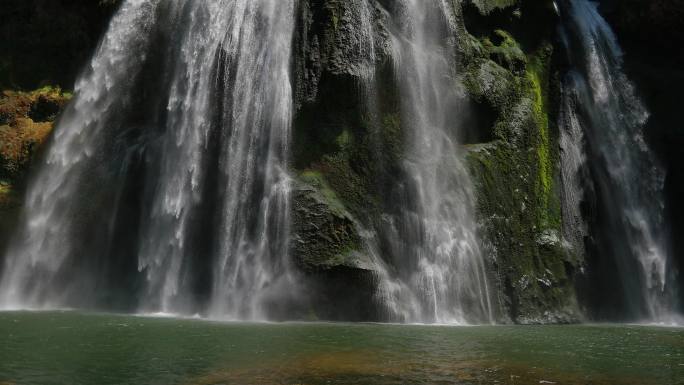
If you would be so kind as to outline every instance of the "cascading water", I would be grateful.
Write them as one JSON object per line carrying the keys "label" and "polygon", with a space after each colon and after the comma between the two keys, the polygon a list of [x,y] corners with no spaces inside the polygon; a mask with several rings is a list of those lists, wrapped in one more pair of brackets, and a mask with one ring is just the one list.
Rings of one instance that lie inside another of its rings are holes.
{"label": "cascading water", "polygon": [[586,155],[583,148],[584,136],[576,111],[573,99],[569,97],[568,91],[563,88],[562,92],[565,97],[561,106],[559,120],[561,129],[559,141],[561,152],[561,174],[562,186],[561,197],[563,217],[563,236],[572,248],[574,252],[580,255],[584,254],[584,240],[587,235],[587,224],[581,212],[581,204],[584,194],[583,180],[585,179]]}
{"label": "cascading water", "polygon": [[220,158],[226,191],[219,194],[225,201],[220,229],[219,263],[215,272],[212,310],[216,315],[229,314],[243,318],[265,317],[258,307],[271,295],[276,294],[286,286],[293,287],[287,256],[289,230],[289,179],[286,171],[292,114],[292,93],[289,74],[291,44],[294,22],[294,3],[290,1],[251,1],[247,0],[233,6],[235,10],[223,48],[225,52],[220,66],[226,69],[224,89],[231,90],[223,96],[225,109],[219,119],[228,128],[227,141]]}
{"label": "cascading water", "polygon": [[395,3],[391,12],[394,24],[391,34],[394,65],[402,103],[402,116],[407,145],[403,166],[404,174],[391,199],[397,204],[398,211],[386,215],[383,237],[400,281],[410,290],[401,302],[412,307],[405,313],[410,322],[461,323],[492,322],[492,308],[483,259],[476,232],[476,223],[473,217],[474,199],[470,179],[455,138],[459,129],[459,111],[463,106],[455,71],[457,66],[454,60],[456,25],[452,5],[445,1],[404,0]]}
{"label": "cascading water", "polygon": [[565,81],[562,121],[563,176],[566,192],[566,209],[576,222],[579,215],[579,196],[584,193],[580,185],[581,173],[589,172],[593,181],[590,187],[596,191],[597,206],[601,209],[600,228],[597,232],[599,260],[613,258],[625,303],[624,308],[629,317],[661,321],[669,317],[671,281],[668,271],[668,257],[663,215],[664,207],[663,192],[664,174],[644,140],[642,130],[649,114],[635,93],[634,88],[622,70],[622,54],[612,30],[597,11],[597,4],[586,0],[574,0],[561,3],[564,14],[564,33],[572,68]]}
{"label": "cascading water", "polygon": [[[288,260],[290,182],[287,171],[293,100],[290,73],[295,1],[257,0],[215,0],[200,2],[188,0],[128,0],[122,4],[97,52],[76,86],[76,97],[59,122],[42,166],[30,185],[25,212],[8,252],[0,284],[3,307],[100,307],[138,311],[194,314],[233,319],[266,319],[299,297],[296,275]],[[358,226],[378,276],[377,302],[385,306],[388,320],[448,323],[491,322],[492,316],[484,264],[476,236],[471,185],[456,143],[461,102],[453,57],[456,28],[451,6],[441,1],[406,1],[397,3],[391,11],[393,55],[408,149],[396,195],[397,210],[387,214],[379,236]],[[377,4],[368,0],[360,0],[350,9],[360,26],[354,48],[370,116],[377,113],[375,89],[376,53],[373,19]],[[388,249],[391,262],[380,257]]]}
{"label": "cascading water", "polygon": [[134,86],[130,80],[141,72],[151,40],[159,1],[127,1],[111,23],[109,30],[90,65],[90,69],[76,84],[76,97],[62,117],[51,144],[44,163],[28,192],[23,217],[6,258],[6,264],[0,284],[1,303],[6,307],[34,307],[58,305],[65,301],[64,296],[89,293],[86,287],[81,287],[69,277],[61,278],[78,246],[78,235],[83,228],[68,218],[76,218],[80,208],[80,192],[87,189],[80,182],[90,182],[94,168],[93,163],[100,159],[103,142],[98,133],[107,129],[107,119],[114,119],[115,112],[126,98],[130,98]]}
{"label": "cascading water", "polygon": [[286,171],[292,110],[292,94],[289,72],[295,6],[293,0],[126,0],[118,12],[89,67],[76,86],[76,97],[59,123],[44,162],[29,188],[25,213],[8,253],[0,287],[0,304],[9,307],[111,306],[117,291],[120,298],[138,297],[137,303],[120,305],[153,312],[200,312],[217,317],[239,319],[265,319],[268,302],[293,292],[294,284],[288,264],[289,179]]}

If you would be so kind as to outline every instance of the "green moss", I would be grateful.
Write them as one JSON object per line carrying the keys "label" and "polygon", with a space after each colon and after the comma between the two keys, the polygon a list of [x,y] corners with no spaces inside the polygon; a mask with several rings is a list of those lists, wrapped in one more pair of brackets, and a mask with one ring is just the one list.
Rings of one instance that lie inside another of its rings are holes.
{"label": "green moss", "polygon": [[[475,184],[479,217],[488,249],[492,250],[491,267],[499,278],[500,289],[505,295],[512,319],[525,322],[553,318],[543,313],[547,310],[572,318],[574,296],[570,273],[566,269],[568,257],[560,242],[560,205],[558,195],[558,166],[557,131],[551,109],[551,49],[545,45],[520,44],[514,34],[498,29],[490,31],[487,36],[476,38],[466,33],[459,37],[463,54],[461,60],[464,85],[472,99],[494,115],[491,131],[494,142],[468,146],[468,162]],[[350,265],[361,248],[358,236],[339,234],[351,234],[349,222],[344,220],[344,213],[359,219],[365,227],[376,226],[388,203],[383,195],[393,187],[401,170],[405,147],[401,116],[397,110],[401,104],[393,83],[394,73],[378,77],[377,111],[369,115],[358,97],[358,89],[348,89],[350,78],[332,75],[322,79],[316,101],[296,125],[296,140],[301,142],[295,153],[296,166],[301,172],[301,180],[316,188],[315,192],[307,192],[305,196],[325,203],[323,211],[337,217],[324,223],[336,223],[347,230],[331,229],[325,233],[320,231],[318,211],[312,210],[307,223],[314,221],[317,227],[308,233],[313,241],[307,242],[306,259],[317,263]],[[326,31],[332,31],[333,15],[345,15],[331,11]],[[326,7],[333,9],[339,1],[331,0]],[[331,240],[320,241],[320,234]]]}
{"label": "green moss", "polygon": [[352,143],[352,139],[349,130],[343,130],[341,134],[336,138],[336,143],[340,149],[344,151],[348,150],[350,146]]}
{"label": "green moss", "polygon": [[549,98],[548,94],[550,86],[549,73],[551,47],[543,47],[530,56],[526,74],[527,79],[530,85],[530,91],[533,104],[532,112],[538,129],[535,142],[536,146],[538,170],[537,174],[538,192],[542,214],[543,226],[560,230],[561,223],[560,212],[560,202],[554,195],[554,185],[557,174],[556,165],[558,164],[557,151],[552,150],[551,142],[557,142],[558,137],[552,138],[549,121]]}
{"label": "green moss", "polygon": [[542,199],[541,203],[542,207],[548,207],[548,201],[551,190],[551,186],[553,182],[551,168],[549,153],[550,142],[549,138],[548,117],[546,112],[541,82],[539,73],[528,68],[527,76],[531,84],[533,107],[533,114],[539,130],[538,135],[538,142],[536,148],[538,159],[538,182],[540,186],[540,191],[538,192]]}
{"label": "green moss", "polygon": [[47,85],[38,89],[28,93],[28,94],[36,96],[41,95],[55,97],[55,98],[60,97],[70,97],[73,95],[69,92],[63,92],[61,87],[57,86]]}
{"label": "green moss", "polygon": [[[535,322],[550,318],[573,319],[577,311],[571,278],[565,264],[571,260],[560,241],[560,202],[557,191],[558,167],[557,133],[551,125],[549,94],[551,88],[550,67],[552,52],[550,46],[544,45],[529,53],[524,53],[511,34],[501,31],[496,31],[500,44],[494,45],[488,38],[482,39],[482,45],[488,54],[487,58],[474,58],[466,69],[465,84],[472,98],[481,103],[488,103],[497,114],[493,130],[496,141],[488,144],[469,146],[468,162],[476,184],[479,214],[486,237],[498,257],[494,264],[500,279],[501,290],[507,293],[507,303],[512,319],[522,322]],[[546,309],[553,309],[554,315],[541,314]]]}
{"label": "green moss", "polygon": [[327,183],[324,176],[321,172],[313,170],[308,170],[300,173],[300,178],[304,183],[308,184],[317,189],[317,190],[324,198],[327,205],[338,214],[342,214],[346,213],[346,209],[340,200],[337,195]]}
{"label": "green moss", "polygon": [[339,18],[336,14],[332,14],[332,21],[334,30],[338,30]]}
{"label": "green moss", "polygon": [[[496,253],[497,257],[494,267],[498,273],[502,290],[507,293],[507,301],[510,317],[518,322],[538,322],[548,319],[542,312],[573,308],[574,294],[564,264],[566,257],[564,250],[555,240],[544,243],[539,241],[545,234],[540,227],[544,225],[538,220],[534,188],[527,182],[526,175],[531,171],[527,165],[524,151],[502,141],[470,148],[468,159],[472,172],[476,177],[478,196],[478,206],[484,230]],[[572,310],[567,313],[561,312],[572,319]]]}
{"label": "green moss", "polygon": [[330,22],[332,23],[333,32],[337,32],[339,28],[340,24],[340,15],[344,15],[346,5],[345,5],[343,0],[342,1],[338,0],[329,0],[324,3],[330,18]]}
{"label": "green moss", "polygon": [[[500,65],[518,74],[524,70],[527,60],[526,56],[518,43],[509,32],[501,30],[495,30],[493,38],[485,37],[481,38],[482,47],[491,59]],[[497,45],[492,42],[492,38],[500,41],[498,45]]]}

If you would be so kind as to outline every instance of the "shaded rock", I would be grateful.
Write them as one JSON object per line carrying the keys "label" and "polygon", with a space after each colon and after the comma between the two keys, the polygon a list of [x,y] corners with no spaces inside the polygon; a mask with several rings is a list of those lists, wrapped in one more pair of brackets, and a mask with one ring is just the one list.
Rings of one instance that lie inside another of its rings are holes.
{"label": "shaded rock", "polygon": [[291,244],[292,256],[298,269],[306,275],[310,310],[304,317],[310,320],[376,321],[382,319],[373,295],[377,289],[377,276],[372,262],[365,252],[362,238],[359,232],[359,225],[324,179],[322,174],[312,171],[307,171],[302,173],[294,184],[293,199],[293,238]]}
{"label": "shaded rock", "polygon": [[[339,0],[308,0],[299,3],[299,7],[295,40],[295,51],[294,62],[296,79],[295,86],[295,102],[297,106],[315,101],[320,83],[325,74],[336,76],[342,75],[351,78],[360,78],[374,66],[376,61],[384,60],[389,49],[388,35],[385,25],[386,15],[381,8],[374,6],[367,10],[361,9],[362,1]],[[361,21],[363,12],[368,12],[372,25],[364,26]]]}
{"label": "shaded rock", "polygon": [[295,185],[293,196],[293,235],[292,246],[295,263],[305,272],[314,272],[341,267],[356,269],[372,270],[372,264],[363,250],[363,240],[359,234],[357,222],[346,209],[335,193],[328,185],[321,174],[313,171],[309,171],[301,174]]}
{"label": "shaded rock", "polygon": [[111,16],[122,0],[3,0],[0,12],[0,49],[0,87],[10,88],[31,89],[48,84],[58,85],[67,89],[72,89],[76,77],[84,64],[90,57],[106,27]]}

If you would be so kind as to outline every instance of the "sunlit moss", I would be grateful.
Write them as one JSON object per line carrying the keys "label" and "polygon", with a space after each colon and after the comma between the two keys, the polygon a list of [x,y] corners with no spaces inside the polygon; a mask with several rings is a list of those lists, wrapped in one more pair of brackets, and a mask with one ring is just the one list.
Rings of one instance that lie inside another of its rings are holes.
{"label": "sunlit moss", "polygon": [[540,75],[537,71],[530,66],[527,72],[527,77],[531,84],[534,117],[539,131],[538,136],[539,142],[537,143],[536,150],[538,158],[538,164],[539,170],[538,175],[541,188],[540,194],[543,200],[543,207],[548,206],[548,195],[550,194],[553,181],[549,153],[550,140],[549,137],[548,116],[545,109],[545,104],[541,82]]}
{"label": "sunlit moss", "polygon": [[541,200],[540,204],[545,227],[559,228],[561,223],[559,203],[554,194],[554,181],[556,174],[557,154],[553,154],[552,144],[555,140],[550,132],[548,91],[550,87],[549,72],[550,48],[544,47],[530,56],[526,74],[527,79],[530,85],[530,91],[533,102],[533,114],[538,130],[536,141],[536,148],[538,168],[538,193]]}

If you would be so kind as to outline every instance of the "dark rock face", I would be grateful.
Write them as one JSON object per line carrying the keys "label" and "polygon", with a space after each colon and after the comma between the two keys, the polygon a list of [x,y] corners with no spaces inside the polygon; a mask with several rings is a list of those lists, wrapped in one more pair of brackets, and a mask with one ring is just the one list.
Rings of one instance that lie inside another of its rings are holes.
{"label": "dark rock face", "polygon": [[[314,103],[319,92],[319,87],[329,77],[351,77],[346,80],[357,79],[361,76],[368,58],[369,36],[364,36],[363,27],[360,23],[361,15],[358,5],[346,0],[311,0],[299,2],[297,29],[295,40],[294,62],[295,70],[295,103],[299,107],[306,103]],[[369,9],[374,22],[375,34],[371,38],[380,62],[385,60],[388,47],[386,30],[382,20],[383,16],[378,8]]]}

